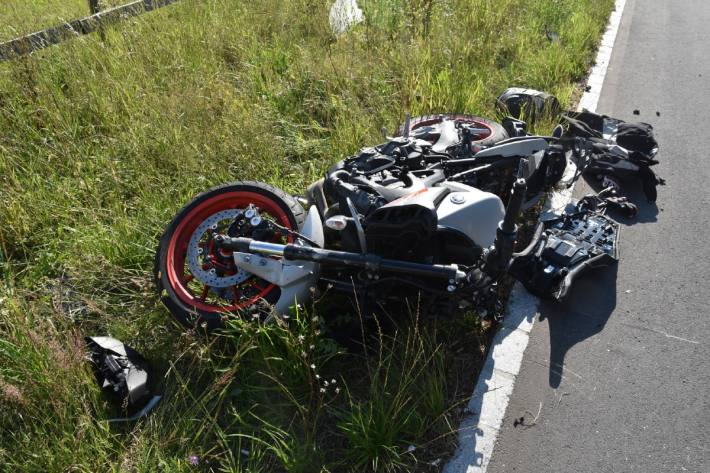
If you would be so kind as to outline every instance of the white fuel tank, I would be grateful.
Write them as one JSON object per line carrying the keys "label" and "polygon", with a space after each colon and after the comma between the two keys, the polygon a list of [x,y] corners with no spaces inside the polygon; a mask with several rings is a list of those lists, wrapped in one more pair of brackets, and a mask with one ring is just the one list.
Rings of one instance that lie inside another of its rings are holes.
{"label": "white fuel tank", "polygon": [[494,242],[498,225],[505,215],[505,208],[500,198],[494,194],[490,193],[456,182],[445,182],[440,185],[448,188],[452,191],[441,201],[437,208],[438,224],[459,230],[468,236],[478,245],[484,248],[491,246]]}

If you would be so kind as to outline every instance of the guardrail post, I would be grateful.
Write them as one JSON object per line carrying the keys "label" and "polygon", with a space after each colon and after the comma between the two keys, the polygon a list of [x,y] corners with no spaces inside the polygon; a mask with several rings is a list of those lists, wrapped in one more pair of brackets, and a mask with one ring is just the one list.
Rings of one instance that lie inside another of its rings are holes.
{"label": "guardrail post", "polygon": [[95,14],[99,12],[101,10],[100,5],[100,0],[88,0],[89,2],[89,6],[90,12],[91,14]]}
{"label": "guardrail post", "polygon": [[78,36],[96,32],[103,35],[103,29],[106,25],[120,22],[126,18],[135,16],[175,3],[180,0],[133,0],[123,5],[111,8],[101,9],[102,0],[88,0],[92,13],[88,16],[65,22],[37,32],[26,35],[4,42],[0,42],[0,62],[13,59],[27,55],[33,52]]}

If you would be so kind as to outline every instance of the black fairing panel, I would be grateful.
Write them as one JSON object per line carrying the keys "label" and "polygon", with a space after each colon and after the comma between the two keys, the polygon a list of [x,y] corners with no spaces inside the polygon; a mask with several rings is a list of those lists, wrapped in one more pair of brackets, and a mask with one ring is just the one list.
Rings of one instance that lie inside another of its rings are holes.
{"label": "black fairing panel", "polygon": [[374,253],[384,257],[409,261],[430,262],[434,260],[437,246],[435,242],[438,220],[435,206],[449,193],[448,189],[442,188],[429,188],[409,195],[396,200],[373,211],[365,220],[364,228],[368,250]]}
{"label": "black fairing panel", "polygon": [[540,297],[559,300],[564,298],[576,277],[589,269],[606,266],[615,263],[618,259],[618,244],[619,224],[600,212],[584,211],[547,221],[539,224],[532,242],[524,251],[515,255],[509,269],[509,274],[521,282],[532,293]]}

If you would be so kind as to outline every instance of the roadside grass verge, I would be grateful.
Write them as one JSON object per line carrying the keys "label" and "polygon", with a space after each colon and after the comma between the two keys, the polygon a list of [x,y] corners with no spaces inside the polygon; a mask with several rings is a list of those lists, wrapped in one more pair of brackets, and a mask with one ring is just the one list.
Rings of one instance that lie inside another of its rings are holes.
{"label": "roadside grass verge", "polygon": [[[518,0],[361,1],[366,21],[342,37],[334,38],[328,26],[328,0],[257,1],[186,0],[106,29],[105,34],[82,37],[0,67],[0,272],[0,466],[27,471],[413,471],[437,471],[429,463],[446,455],[454,441],[460,402],[470,393],[489,332],[472,313],[433,322],[407,310],[388,330],[369,330],[362,339],[366,348],[344,344],[328,335],[327,311],[315,307],[295,314],[283,324],[265,325],[236,319],[225,334],[210,338],[180,331],[157,302],[151,283],[152,259],[159,234],[175,212],[194,195],[208,187],[231,180],[259,178],[297,194],[333,162],[379,140],[382,125],[392,130],[406,114],[460,110],[494,117],[493,98],[508,85],[529,86],[553,92],[566,104],[586,72],[613,2]],[[113,416],[82,358],[81,338],[92,334],[110,334],[126,341],[154,361],[165,398],[150,418],[132,425],[109,425],[102,420]],[[558,33],[559,41],[549,42],[544,28]]]}

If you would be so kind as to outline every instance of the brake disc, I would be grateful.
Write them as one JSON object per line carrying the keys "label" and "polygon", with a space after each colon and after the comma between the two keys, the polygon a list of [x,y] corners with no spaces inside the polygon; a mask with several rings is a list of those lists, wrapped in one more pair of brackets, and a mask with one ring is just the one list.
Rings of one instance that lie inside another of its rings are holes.
{"label": "brake disc", "polygon": [[235,267],[237,274],[226,276],[220,276],[214,268],[203,269],[204,259],[206,250],[200,247],[200,243],[204,236],[211,232],[215,232],[218,228],[220,222],[227,220],[231,222],[243,211],[235,208],[218,212],[205,219],[196,229],[193,233],[189,241],[187,252],[187,261],[189,269],[193,276],[200,282],[212,288],[224,288],[234,286],[243,282],[251,276],[251,274],[241,269]]}

